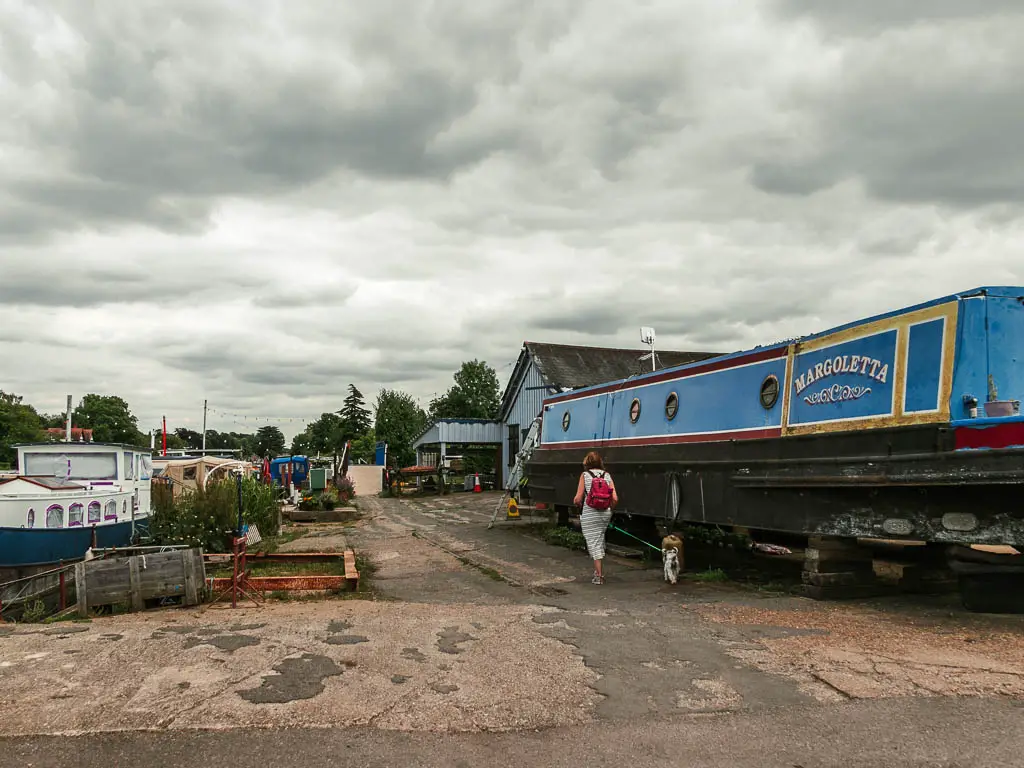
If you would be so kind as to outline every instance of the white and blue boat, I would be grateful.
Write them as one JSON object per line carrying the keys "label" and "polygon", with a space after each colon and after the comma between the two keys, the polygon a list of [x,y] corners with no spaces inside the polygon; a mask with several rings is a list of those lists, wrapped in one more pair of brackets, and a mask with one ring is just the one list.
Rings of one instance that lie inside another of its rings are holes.
{"label": "white and blue boat", "polygon": [[82,559],[90,548],[122,547],[132,544],[146,527],[151,510],[152,459],[150,453],[131,446],[115,444],[62,442],[17,445],[18,473],[0,479],[0,573],[24,575],[41,568]]}

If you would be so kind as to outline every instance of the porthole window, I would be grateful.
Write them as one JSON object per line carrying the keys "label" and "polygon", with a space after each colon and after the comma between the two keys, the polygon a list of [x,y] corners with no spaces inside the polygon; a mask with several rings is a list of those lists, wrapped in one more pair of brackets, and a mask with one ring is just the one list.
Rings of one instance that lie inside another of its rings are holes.
{"label": "porthole window", "polygon": [[769,375],[762,383],[760,390],[760,402],[765,409],[770,409],[774,406],[778,399],[779,393],[779,383],[778,378],[774,375]]}
{"label": "porthole window", "polygon": [[678,411],[678,397],[677,393],[673,392],[669,394],[666,400],[665,407],[665,412],[666,418],[670,421],[674,419]]}
{"label": "porthole window", "polygon": [[35,522],[35,511],[33,508],[29,508],[27,515],[27,528],[34,528]]}
{"label": "porthole window", "polygon": [[632,402],[630,408],[630,422],[635,424],[638,420],[641,412],[641,404],[639,399],[635,398]]}
{"label": "porthole window", "polygon": [[562,421],[562,427],[563,431],[567,431],[570,425],[571,421],[571,414],[567,411],[563,414]]}

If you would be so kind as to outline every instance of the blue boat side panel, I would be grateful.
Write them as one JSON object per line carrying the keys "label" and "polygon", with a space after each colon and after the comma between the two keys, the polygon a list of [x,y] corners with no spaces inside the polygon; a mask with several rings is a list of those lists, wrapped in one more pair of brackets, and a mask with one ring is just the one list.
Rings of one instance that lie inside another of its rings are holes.
{"label": "blue boat side panel", "polygon": [[996,388],[999,400],[1020,400],[1024,403],[1024,303],[1015,298],[989,297],[988,302],[988,348],[989,372]]}
{"label": "blue boat side panel", "polygon": [[[36,528],[31,529],[17,528],[0,528],[0,550],[3,554],[0,567],[15,567],[57,563],[62,560],[69,561],[81,559],[92,544],[92,526],[56,529]],[[96,526],[97,547],[122,547],[130,545],[132,530],[132,521]],[[149,523],[146,518],[136,520],[136,528]]]}
{"label": "blue boat side panel", "polygon": [[897,342],[897,329],[888,330],[794,355],[789,425],[807,425],[888,416],[893,413]]}
{"label": "blue boat side panel", "polygon": [[[676,435],[695,435],[782,426],[781,396],[770,411],[762,407],[759,400],[759,390],[766,377],[773,374],[781,384],[785,376],[786,360],[773,360],[625,390],[615,394],[616,400],[606,427],[605,439],[616,439]],[[679,402],[677,415],[670,421],[666,415],[666,400],[675,391]],[[634,399],[639,400],[641,409],[637,423],[630,422],[630,407]]]}
{"label": "blue boat side panel", "polygon": [[[781,389],[784,385],[786,362],[785,357],[645,385],[642,381],[614,392],[548,403],[545,407],[542,434],[542,443],[587,443],[596,441],[659,439],[782,427],[782,394],[771,409],[764,409],[759,400],[761,385],[768,376],[775,376]],[[672,393],[676,394],[678,406],[675,416],[669,420],[666,411],[667,400]],[[640,416],[634,424],[629,417],[634,399],[640,402]],[[563,420],[567,412],[569,416],[568,428],[563,430]]]}
{"label": "blue boat side panel", "polygon": [[980,416],[984,416],[984,403],[988,400],[990,374],[999,400],[1024,400],[1024,305],[1017,297],[989,296],[985,298],[964,299],[961,304],[953,387],[950,397],[950,412],[953,418],[962,418],[968,415],[963,400],[965,396],[976,398]]}
{"label": "blue boat side panel", "polygon": [[910,326],[907,359],[907,371],[904,398],[904,413],[933,412],[938,411],[941,406],[939,402],[946,320],[944,317],[918,323]]}
{"label": "blue boat side panel", "polygon": [[956,353],[953,377],[953,385],[950,395],[950,415],[952,419],[967,417],[968,413],[963,401],[964,396],[976,397],[979,407],[979,415],[986,399],[987,385],[987,346],[985,342],[985,317],[987,300],[980,298],[963,299],[960,303],[957,332]]}

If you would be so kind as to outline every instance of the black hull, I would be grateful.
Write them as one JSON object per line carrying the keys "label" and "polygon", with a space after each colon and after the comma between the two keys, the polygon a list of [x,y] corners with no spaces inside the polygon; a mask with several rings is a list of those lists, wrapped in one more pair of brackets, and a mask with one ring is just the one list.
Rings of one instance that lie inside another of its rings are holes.
{"label": "black hull", "polygon": [[[902,539],[940,543],[1024,545],[1024,503],[1020,502],[1024,475],[1024,449],[1009,449],[953,452],[954,434],[948,426],[933,425],[766,439],[606,448],[597,445],[621,495],[619,512],[658,520],[668,528],[686,523],[706,523],[804,535]],[[591,447],[581,446],[573,450],[535,450],[529,466],[529,489],[533,500],[564,508],[572,505],[583,457]]]}

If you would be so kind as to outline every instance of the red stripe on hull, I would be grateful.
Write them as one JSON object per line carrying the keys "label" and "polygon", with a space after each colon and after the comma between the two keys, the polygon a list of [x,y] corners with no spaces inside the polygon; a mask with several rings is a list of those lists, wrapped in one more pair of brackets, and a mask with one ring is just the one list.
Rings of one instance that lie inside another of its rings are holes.
{"label": "red stripe on hull", "polygon": [[987,448],[997,449],[1024,445],[1024,421],[984,427],[960,427],[955,430],[955,446],[956,450]]}
{"label": "red stripe on hull", "polygon": [[596,439],[592,442],[570,443],[559,443],[541,444],[540,449],[556,450],[573,449],[581,449],[587,446],[594,445],[605,447],[619,447],[708,442],[718,442],[732,440],[748,440],[774,438],[781,437],[781,427],[752,430],[726,432],[711,434],[675,435],[651,437],[600,440]]}
{"label": "red stripe on hull", "polygon": [[624,388],[627,384],[631,387],[659,383],[687,378],[695,375],[747,365],[754,363],[784,358],[787,354],[787,347],[779,349],[772,349],[726,360],[714,361],[699,365],[679,371],[672,371],[642,379],[636,379],[603,386],[577,393],[568,393],[562,396],[545,400],[547,404],[563,403],[578,399],[620,390]]}

